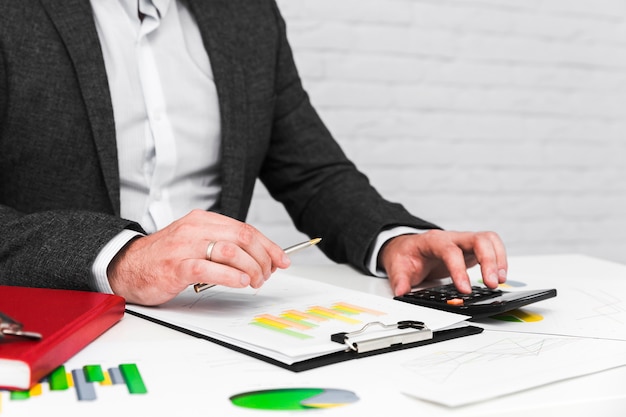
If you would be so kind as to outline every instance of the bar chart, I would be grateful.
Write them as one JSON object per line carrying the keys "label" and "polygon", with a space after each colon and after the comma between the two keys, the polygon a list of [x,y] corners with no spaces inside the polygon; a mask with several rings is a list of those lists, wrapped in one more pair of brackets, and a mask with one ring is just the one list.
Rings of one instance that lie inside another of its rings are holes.
{"label": "bar chart", "polygon": [[361,323],[359,316],[362,314],[377,316],[385,315],[386,313],[372,309],[344,302],[337,302],[328,307],[321,306],[317,305],[308,307],[302,311],[293,309],[283,311],[280,315],[270,314],[258,314],[249,324],[284,334],[299,339],[310,339],[315,337],[306,332],[315,329],[325,322],[336,321],[353,325]]}

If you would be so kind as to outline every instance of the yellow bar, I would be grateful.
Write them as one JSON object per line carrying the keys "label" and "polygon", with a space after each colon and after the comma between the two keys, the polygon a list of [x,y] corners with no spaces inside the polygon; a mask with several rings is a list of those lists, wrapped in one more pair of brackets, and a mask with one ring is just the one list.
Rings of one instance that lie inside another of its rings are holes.
{"label": "yellow bar", "polygon": [[349,308],[345,306],[341,305],[334,305],[333,308],[333,310],[341,311],[340,312],[354,315],[362,313],[362,311]]}
{"label": "yellow bar", "polygon": [[285,313],[284,313],[280,316],[287,319],[291,322],[294,321],[301,325],[306,327],[308,329],[313,328],[318,326],[317,324],[311,323],[308,321],[306,321],[299,317],[291,314]]}
{"label": "yellow bar", "polygon": [[259,323],[262,323],[270,326],[275,327],[282,329],[285,329],[289,327],[289,326],[271,319],[264,318],[260,317],[257,317],[253,320]]}
{"label": "yellow bar", "polygon": [[360,323],[360,321],[358,320],[347,317],[340,314],[335,311],[319,306],[312,306],[308,311],[322,315],[332,319],[343,321],[347,323],[354,324]]}
{"label": "yellow bar", "polygon": [[278,322],[287,326],[288,327],[293,327],[302,330],[307,330],[311,327],[308,327],[299,323],[271,315],[267,314],[262,315],[258,316],[254,319],[265,319]]}
{"label": "yellow bar", "polygon": [[379,316],[381,315],[385,315],[386,313],[371,309],[354,305],[348,303],[342,302],[340,303],[336,303],[335,306],[348,309],[354,310],[359,312],[366,313]]}
{"label": "yellow bar", "polygon": [[288,314],[293,315],[300,318],[304,320],[311,320],[319,322],[324,321],[325,319],[312,315],[294,310],[289,310],[284,313],[284,314]]}

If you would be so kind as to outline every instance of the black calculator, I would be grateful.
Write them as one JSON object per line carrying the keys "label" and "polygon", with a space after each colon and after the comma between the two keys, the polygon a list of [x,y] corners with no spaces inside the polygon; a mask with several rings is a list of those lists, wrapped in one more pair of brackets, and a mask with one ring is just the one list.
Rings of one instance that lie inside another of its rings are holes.
{"label": "black calculator", "polygon": [[472,286],[472,292],[468,294],[460,293],[452,283],[424,289],[413,290],[406,294],[393,298],[397,300],[423,306],[457,313],[470,316],[474,319],[487,317],[503,313],[533,303],[557,296],[556,289],[552,289],[521,291],[506,291],[479,286]]}

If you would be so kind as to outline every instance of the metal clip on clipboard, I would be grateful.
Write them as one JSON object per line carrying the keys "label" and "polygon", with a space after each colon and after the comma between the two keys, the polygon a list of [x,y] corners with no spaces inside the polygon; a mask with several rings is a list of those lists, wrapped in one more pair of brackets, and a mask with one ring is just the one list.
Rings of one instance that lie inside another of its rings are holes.
{"label": "metal clip on clipboard", "polygon": [[[335,342],[347,345],[349,349],[359,353],[369,352],[387,348],[394,346],[408,344],[433,338],[433,332],[423,322],[415,321],[401,321],[396,324],[388,325],[378,322],[372,322],[367,324],[360,330],[348,333],[344,332],[331,335],[331,340]],[[369,338],[364,336],[372,326],[380,326],[382,330],[375,331]]]}
{"label": "metal clip on clipboard", "polygon": [[12,336],[35,340],[42,339],[42,335],[39,333],[27,331],[23,331],[23,325],[0,311],[0,341],[6,336]]}

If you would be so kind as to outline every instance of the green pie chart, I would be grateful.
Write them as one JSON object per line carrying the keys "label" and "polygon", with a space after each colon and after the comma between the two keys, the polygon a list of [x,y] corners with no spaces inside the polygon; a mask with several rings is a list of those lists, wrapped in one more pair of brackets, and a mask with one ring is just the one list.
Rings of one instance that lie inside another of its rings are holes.
{"label": "green pie chart", "polygon": [[358,401],[358,397],[353,392],[340,389],[312,388],[283,388],[277,389],[264,390],[247,392],[235,395],[229,398],[234,405],[245,408],[264,410],[306,410],[337,407],[353,403]]}

